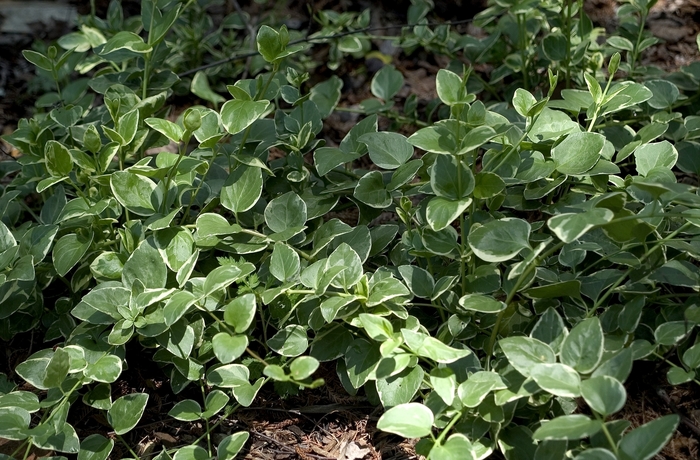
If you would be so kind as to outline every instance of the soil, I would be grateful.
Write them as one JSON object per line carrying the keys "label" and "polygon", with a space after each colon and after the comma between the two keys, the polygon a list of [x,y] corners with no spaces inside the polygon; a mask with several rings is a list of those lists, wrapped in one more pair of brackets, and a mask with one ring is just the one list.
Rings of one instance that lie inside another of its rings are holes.
{"label": "soil", "polygon": [[[213,445],[230,433],[246,430],[251,435],[244,452],[245,459],[280,459],[405,460],[422,458],[415,454],[412,441],[377,431],[376,424],[380,412],[361,395],[349,396],[337,379],[334,366],[322,366],[318,376],[325,379],[325,386],[282,398],[270,387],[263,388],[253,406],[237,411],[214,430]],[[631,421],[633,428],[665,414],[679,413],[683,421],[670,443],[655,459],[683,460],[698,459],[700,446],[700,389],[694,382],[673,387],[666,382],[666,364],[637,362],[627,383],[628,401],[618,417]],[[191,387],[176,396],[172,393],[167,379],[151,362],[146,354],[135,349],[129,356],[129,368],[113,386],[113,398],[137,391],[150,394],[148,407],[138,427],[124,437],[142,458],[150,458],[162,449],[189,444],[206,432],[203,424],[178,422],[165,415],[177,401],[190,397],[200,399],[199,389]],[[29,116],[37,93],[32,85],[33,67],[21,57],[21,50],[29,48],[33,40],[52,40],[67,32],[67,24],[39,24],[26,34],[3,38],[0,58],[0,133],[11,133],[20,118]],[[695,38],[700,30],[700,0],[659,0],[649,19],[649,30],[666,41],[651,48],[642,56],[645,64],[654,64],[670,72],[699,59]],[[403,24],[409,0],[385,1],[352,0],[308,2],[297,0],[289,3],[283,13],[275,4],[276,14],[289,18],[290,26],[307,27],[310,11],[329,9],[353,11],[370,8],[374,27]],[[405,95],[413,91],[424,104],[435,97],[434,74],[447,63],[430,55],[407,56],[379,41],[375,45],[391,56],[406,78]],[[316,72],[322,80],[334,73],[342,76],[345,84],[340,106],[351,107],[369,96],[369,78],[377,63],[369,61],[352,61],[335,73],[323,67]],[[54,344],[42,342],[38,334],[20,334],[0,347],[0,371],[18,382],[13,369],[34,351]],[[101,411],[73,409],[68,417],[82,438],[96,432],[109,433],[109,427]],[[481,0],[463,0],[454,2],[436,2],[437,18],[457,20],[471,17],[485,7]],[[585,0],[586,11],[598,26],[614,31],[614,12],[618,5],[614,0]],[[324,135],[330,144],[337,144],[357,120],[357,115],[338,111],[325,121]],[[240,1],[241,6],[255,21],[269,14],[267,2]],[[139,14],[140,2],[135,0],[122,0],[126,14]],[[0,453],[12,454],[18,443],[0,439]],[[11,160],[17,155],[4,142],[1,146],[0,160]],[[110,458],[117,459],[130,455],[118,441]],[[88,2],[73,0],[79,13],[86,14],[89,8]],[[98,14],[104,17],[108,0],[96,0]],[[446,7],[456,3],[461,16],[455,17]],[[51,452],[33,451],[29,458],[47,457]],[[227,0],[218,12],[232,11],[233,2]],[[323,62],[321,53],[316,59]],[[498,453],[492,459],[502,458]]]}

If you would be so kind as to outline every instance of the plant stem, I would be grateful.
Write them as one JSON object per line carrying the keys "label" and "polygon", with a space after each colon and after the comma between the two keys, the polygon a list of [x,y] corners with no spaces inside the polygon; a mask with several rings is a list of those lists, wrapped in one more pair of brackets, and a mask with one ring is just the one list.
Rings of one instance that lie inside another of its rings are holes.
{"label": "plant stem", "polygon": [[[213,453],[212,445],[211,440],[211,430],[208,419],[205,419],[205,433],[207,441],[208,451],[209,456],[212,457]],[[206,396],[204,386],[204,382],[201,380],[199,380],[201,393],[202,397],[203,405],[206,411]]]}
{"label": "plant stem", "polygon": [[[602,305],[613,292],[629,275],[633,271],[633,267],[631,267],[622,274],[606,291],[594,304],[592,308],[588,312],[586,316],[588,318]],[[655,245],[640,258],[640,264],[646,260],[657,250],[663,246],[663,244],[674,238],[678,234],[683,231],[688,227],[692,225],[690,222],[687,222],[666,237],[657,241]]]}
{"label": "plant stem", "polygon": [[123,438],[121,435],[117,434],[117,438],[122,442],[134,459],[138,459],[140,457],[135,452]]}
{"label": "plant stem", "polygon": [[518,278],[506,298],[505,303],[507,307],[498,314],[489,339],[486,350],[486,364],[485,369],[490,370],[490,361],[498,334],[499,328],[506,311],[508,311],[508,307],[517,293],[522,284],[530,274],[538,265],[540,261],[545,259],[564,246],[565,242],[559,242],[541,255],[534,258],[532,262],[528,265]]}
{"label": "plant stem", "polygon": [[614,441],[611,434],[605,424],[605,422],[597,412],[593,411],[594,415],[599,422],[600,420],[602,430],[612,449],[616,457],[618,456],[618,452],[617,445]]}

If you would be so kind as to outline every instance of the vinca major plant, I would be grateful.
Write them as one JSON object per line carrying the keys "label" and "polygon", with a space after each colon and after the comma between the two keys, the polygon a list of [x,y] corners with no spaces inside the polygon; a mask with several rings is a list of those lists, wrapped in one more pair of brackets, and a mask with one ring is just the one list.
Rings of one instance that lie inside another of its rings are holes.
{"label": "vinca major plant", "polygon": [[[23,54],[56,89],[39,97],[36,113],[3,138],[22,153],[16,162],[1,162],[0,211],[0,338],[7,340],[26,331],[40,331],[48,345],[16,366],[17,379],[0,378],[0,437],[19,442],[14,458],[26,458],[32,446],[80,458],[107,459],[118,441],[138,457],[123,436],[136,428],[149,403],[149,392],[118,394],[113,387],[139,350],[166,376],[176,402],[167,415],[180,422],[202,422],[205,433],[190,445],[162,450],[156,459],[232,459],[246,446],[248,432],[235,432],[213,442],[217,427],[239,409],[252,405],[263,386],[300,390],[320,387],[319,366],[333,370],[348,394],[361,394],[383,410],[376,427],[407,438],[421,438],[415,450],[430,460],[485,459],[498,453],[508,459],[640,460],[653,458],[669,440],[680,419],[668,414],[635,428],[617,416],[628,398],[624,385],[636,360],[662,360],[671,384],[698,383],[700,304],[700,198],[696,181],[700,166],[699,70],[695,64],[669,75],[640,66],[641,52],[656,43],[643,28],[651,3],[632,0],[621,10],[622,28],[603,45],[578,1],[496,0],[476,18],[486,36],[477,38],[426,22],[432,3],[415,0],[409,10],[410,25],[395,39],[407,55],[420,49],[456,58],[435,76],[437,96],[429,119],[421,118],[415,96],[397,105],[405,76],[390,63],[374,74],[358,120],[337,146],[322,139],[323,121],[340,108],[343,81],[337,76],[310,85],[306,53],[312,42],[292,39],[286,27],[260,26],[253,40],[258,53],[252,76],[229,81],[215,70],[199,70],[191,80],[181,79],[168,65],[188,63],[183,51],[190,13],[206,1],[144,0],[140,16],[124,19],[118,2],[112,2],[107,19],[82,17],[79,29],[42,50],[27,50]],[[320,14],[324,32],[311,38],[330,43],[333,64],[368,51],[370,40],[343,32],[367,34],[368,14]],[[68,414],[75,405],[103,412],[113,432],[79,437]],[[169,101],[183,86],[205,102],[176,115]],[[469,64],[498,63],[489,77],[456,59],[461,54]],[[200,387],[201,399],[178,397],[187,387]],[[677,179],[683,174],[694,176],[692,186]],[[389,129],[379,129],[382,117],[390,120]],[[338,217],[350,209],[353,222]]]}

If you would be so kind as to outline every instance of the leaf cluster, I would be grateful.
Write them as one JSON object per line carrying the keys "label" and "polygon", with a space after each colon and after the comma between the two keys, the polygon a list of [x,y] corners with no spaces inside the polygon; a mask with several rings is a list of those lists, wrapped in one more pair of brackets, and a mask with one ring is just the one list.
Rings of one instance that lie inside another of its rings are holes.
{"label": "leaf cluster", "polygon": [[[191,445],[163,451],[155,458],[233,458],[243,449],[249,434],[238,431],[212,444],[214,428],[238,409],[251,405],[264,384],[289,392],[323,385],[315,375],[322,364],[335,370],[345,389],[383,407],[379,430],[421,439],[416,450],[430,459],[483,459],[498,451],[508,459],[650,459],[668,442],[680,419],[671,414],[630,430],[628,421],[611,419],[626,403],[625,383],[635,360],[665,359],[670,383],[698,382],[700,305],[700,198],[697,187],[677,178],[700,173],[700,124],[695,103],[700,75],[694,65],[668,75],[639,66],[641,52],[656,42],[643,28],[651,4],[634,0],[620,10],[621,28],[603,44],[578,2],[496,0],[476,18],[486,35],[480,39],[427,23],[432,3],[415,0],[408,12],[411,24],[396,40],[408,54],[420,48],[452,57],[462,53],[470,68],[455,60],[435,75],[437,98],[421,110],[414,95],[397,104],[405,76],[387,64],[371,78],[371,97],[360,103],[361,118],[336,146],[322,139],[323,120],[338,110],[343,82],[336,76],[311,86],[303,66],[305,45],[291,44],[288,28],[262,25],[254,38],[259,64],[251,76],[226,85],[225,97],[215,72],[198,71],[184,88],[212,105],[191,107],[176,116],[168,102],[183,87],[172,55],[202,20],[201,1],[145,0],[140,16],[124,19],[118,2],[112,2],[106,19],[84,18],[79,29],[42,51],[25,51],[25,57],[57,88],[37,100],[37,113],[3,138],[23,153],[16,163],[0,162],[1,173],[9,177],[0,190],[0,339],[35,329],[56,346],[33,353],[15,371],[33,390],[3,379],[0,388],[0,437],[82,458],[107,459],[116,441],[97,433],[80,440],[67,415],[73,404],[103,411],[118,440],[137,426],[150,400],[147,392],[112,397],[114,386],[129,362],[127,343],[143,350],[168,377],[175,396],[191,385],[201,387],[201,400],[181,397],[167,414],[180,422],[204,422],[206,433]],[[320,12],[317,39],[328,39],[331,62],[367,52],[368,37],[332,35],[365,28],[370,15]],[[497,64],[488,75],[475,71],[479,64]],[[245,29],[245,25],[227,17],[225,27]],[[388,130],[379,130],[380,116],[392,121]]]}

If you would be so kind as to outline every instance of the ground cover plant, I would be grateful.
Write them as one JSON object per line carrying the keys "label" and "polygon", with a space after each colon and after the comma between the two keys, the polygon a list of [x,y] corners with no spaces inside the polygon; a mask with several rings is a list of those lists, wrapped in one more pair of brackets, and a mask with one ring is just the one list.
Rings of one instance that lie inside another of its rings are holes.
{"label": "ground cover plant", "polygon": [[[395,41],[407,55],[421,50],[446,56],[450,64],[436,73],[437,100],[423,106],[411,95],[397,103],[405,76],[388,62],[371,77],[371,96],[354,109],[362,115],[337,146],[319,138],[325,120],[336,110],[344,82],[337,76],[315,82],[310,48],[328,46],[329,68],[372,51],[369,14],[319,11],[317,32],[305,37],[277,24],[262,24],[252,34],[242,12],[233,13],[214,34],[201,37],[208,1],[143,0],[141,15],[125,19],[118,1],[111,4],[106,18],[83,16],[79,30],[24,54],[51,89],[38,99],[36,113],[3,138],[22,153],[16,162],[1,162],[0,229],[0,339],[33,330],[49,343],[16,367],[17,380],[0,375],[0,437],[20,442],[12,458],[26,458],[33,446],[84,459],[107,459],[117,442],[138,457],[124,436],[137,426],[150,400],[147,391],[115,396],[114,382],[141,354],[168,377],[175,404],[166,415],[180,422],[202,422],[205,433],[191,444],[157,452],[156,459],[232,459],[246,447],[247,431],[215,437],[221,423],[241,408],[250,406],[264,385],[284,396],[325,384],[316,375],[320,365],[333,367],[348,394],[361,394],[383,410],[377,428],[408,438],[420,438],[415,451],[432,460],[471,458],[617,460],[651,459],[661,450],[681,422],[678,414],[666,415],[634,428],[615,416],[626,404],[625,382],[636,360],[666,362],[669,383],[699,382],[700,347],[694,327],[700,323],[700,199],[696,182],[700,166],[700,68],[697,63],[670,74],[641,64],[642,52],[658,41],[643,26],[653,2],[630,0],[619,9],[620,28],[611,37],[593,26],[578,2],[496,0],[474,19],[484,33],[477,38],[429,21],[432,2],[415,0],[407,11],[407,25]],[[79,437],[69,419],[78,406],[102,411],[112,431]],[[173,115],[172,96],[191,93],[203,102]],[[255,51],[233,61],[225,48],[245,44]],[[349,224],[338,216],[349,209],[354,217]]]}

